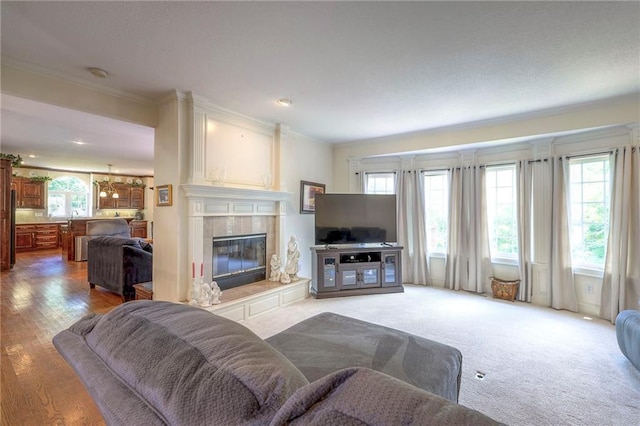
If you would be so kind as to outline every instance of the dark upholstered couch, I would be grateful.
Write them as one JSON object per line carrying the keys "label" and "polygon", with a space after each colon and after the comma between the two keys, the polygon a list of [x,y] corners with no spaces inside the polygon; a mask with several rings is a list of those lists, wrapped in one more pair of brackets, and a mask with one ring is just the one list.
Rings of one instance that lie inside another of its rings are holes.
{"label": "dark upholstered couch", "polygon": [[[355,357],[349,337],[339,345],[342,326],[348,318],[325,313],[302,322],[319,322],[319,327],[289,329],[297,335],[297,345],[311,353],[324,325],[324,342],[332,341],[336,371],[328,370],[327,350],[322,355],[321,368],[329,373],[313,381],[309,379],[311,360],[306,360],[305,373],[287,356],[240,324],[199,308],[176,303],[143,300],[124,303],[106,314],[89,315],[54,337],[54,345],[79,376],[109,425],[401,425],[493,425],[498,423],[484,415],[398,378],[407,373],[411,375],[431,369],[431,362],[451,366],[441,370],[443,377],[425,375],[419,381],[431,388],[454,394],[459,367],[457,350],[425,339],[414,339],[412,343],[423,346],[423,350],[407,350],[406,339],[410,335],[362,322],[357,326],[372,325],[371,331],[358,338],[355,346],[361,353]],[[345,353],[357,364],[342,369]],[[307,343],[302,339],[304,330],[312,330]],[[387,375],[375,368],[389,366]]]}
{"label": "dark upholstered couch", "polygon": [[130,300],[135,293],[133,288],[134,284],[152,281],[152,245],[144,242],[144,240],[109,236],[99,236],[88,240],[87,272],[88,279],[91,289],[98,285],[122,296],[123,301]]}

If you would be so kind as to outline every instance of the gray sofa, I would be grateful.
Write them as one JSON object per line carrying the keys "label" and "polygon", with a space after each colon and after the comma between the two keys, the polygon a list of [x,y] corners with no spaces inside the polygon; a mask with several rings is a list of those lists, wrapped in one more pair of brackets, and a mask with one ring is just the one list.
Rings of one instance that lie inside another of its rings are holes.
{"label": "gray sofa", "polygon": [[[492,425],[498,423],[482,414],[375,369],[356,365],[344,369],[339,361],[335,370],[311,382],[304,372],[309,373],[310,359],[302,371],[278,349],[277,335],[271,340],[277,347],[271,345],[240,324],[195,307],[167,302],[145,300],[125,303],[106,314],[89,315],[54,337],[54,345],[79,376],[100,409],[107,423],[113,425],[276,425],[295,424],[306,425],[421,424]],[[384,364],[399,375],[428,368],[438,357],[428,359],[429,340],[422,339],[418,342],[426,347],[423,351],[406,350],[402,341],[408,336],[400,332],[400,341],[384,340],[377,362],[375,349],[372,358],[366,355],[376,344],[371,342],[396,330],[373,327],[376,331],[365,336],[359,348],[340,347],[333,343],[334,359],[341,360],[346,353],[365,364]],[[327,334],[334,325],[333,333],[340,335],[340,327],[346,317],[334,318],[332,313],[302,321],[324,325]],[[457,364],[451,372],[445,372],[444,382],[450,382],[450,376],[458,377]],[[447,362],[457,357],[457,350],[450,348],[453,352],[442,352]],[[288,330],[297,334],[298,344],[305,346],[301,329]],[[329,371],[328,357],[321,360],[322,369]],[[401,344],[398,351],[389,350],[397,343]],[[402,364],[415,363],[407,371]],[[437,376],[425,381],[441,382]],[[439,389],[448,385],[435,384],[432,388]],[[333,325],[321,323],[326,319],[333,321]],[[365,351],[355,358],[353,351]],[[442,351],[449,347],[435,345]]]}
{"label": "gray sofa", "polygon": [[617,340],[622,353],[626,356],[635,367],[640,371],[640,311],[636,310],[624,310],[617,315],[616,322],[616,330]]}
{"label": "gray sofa", "polygon": [[87,277],[90,287],[93,288],[97,285],[122,296],[123,302],[132,299],[135,293],[133,286],[134,284],[152,281],[153,259],[153,246],[139,239],[135,239],[112,236],[99,236],[88,240],[87,257]]}

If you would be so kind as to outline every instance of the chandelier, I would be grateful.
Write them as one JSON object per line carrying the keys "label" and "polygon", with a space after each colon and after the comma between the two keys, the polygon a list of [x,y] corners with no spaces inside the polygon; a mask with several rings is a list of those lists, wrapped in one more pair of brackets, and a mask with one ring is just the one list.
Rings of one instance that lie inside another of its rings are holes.
{"label": "chandelier", "polygon": [[99,194],[99,197],[104,198],[108,196],[112,198],[119,198],[119,195],[116,189],[111,182],[111,170],[112,164],[108,164],[108,177],[106,186],[101,186],[101,190]]}

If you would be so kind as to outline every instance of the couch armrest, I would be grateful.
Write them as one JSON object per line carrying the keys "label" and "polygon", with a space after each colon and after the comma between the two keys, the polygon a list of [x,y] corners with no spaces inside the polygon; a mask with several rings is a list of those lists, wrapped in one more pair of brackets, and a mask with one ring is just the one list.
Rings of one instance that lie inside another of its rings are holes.
{"label": "couch armrest", "polygon": [[[131,287],[135,284],[145,282],[152,281],[153,259],[152,253],[150,253],[138,247],[125,245],[123,248],[123,257],[124,281],[125,287]],[[133,291],[132,287],[130,290]]]}

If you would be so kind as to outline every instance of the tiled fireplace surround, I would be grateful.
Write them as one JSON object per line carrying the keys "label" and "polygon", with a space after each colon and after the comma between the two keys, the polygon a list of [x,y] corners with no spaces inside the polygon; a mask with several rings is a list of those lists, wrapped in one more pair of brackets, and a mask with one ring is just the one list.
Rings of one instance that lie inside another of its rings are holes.
{"label": "tiled fireplace surround", "polygon": [[[268,266],[269,260],[274,253],[282,256],[285,251],[286,240],[284,234],[284,223],[287,201],[290,197],[290,193],[266,190],[219,187],[208,185],[187,184],[183,186],[189,203],[189,256],[196,265],[203,264],[204,268],[204,282],[210,282],[212,278],[212,237],[267,233],[266,252]],[[189,295],[184,298],[188,300]]]}

